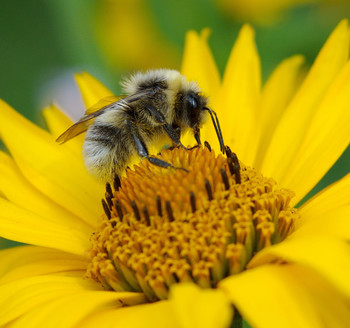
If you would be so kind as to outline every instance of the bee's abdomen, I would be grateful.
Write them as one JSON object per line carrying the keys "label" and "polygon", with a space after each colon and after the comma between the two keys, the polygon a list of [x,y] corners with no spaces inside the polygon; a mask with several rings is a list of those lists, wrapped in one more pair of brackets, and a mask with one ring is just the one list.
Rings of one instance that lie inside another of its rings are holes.
{"label": "bee's abdomen", "polygon": [[83,153],[86,166],[90,173],[106,181],[111,181],[114,177],[115,174],[119,174],[123,170],[133,154],[134,150],[130,143],[130,137],[127,130],[121,126],[119,127],[104,123],[94,123],[87,131],[83,148]]}

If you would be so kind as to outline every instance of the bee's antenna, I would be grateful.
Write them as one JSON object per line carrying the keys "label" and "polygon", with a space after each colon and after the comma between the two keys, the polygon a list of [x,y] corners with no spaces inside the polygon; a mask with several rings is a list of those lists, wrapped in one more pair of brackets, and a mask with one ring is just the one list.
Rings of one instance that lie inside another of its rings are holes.
{"label": "bee's antenna", "polygon": [[[221,130],[220,126],[219,121],[215,112],[207,107],[204,107],[203,109],[208,111],[211,117],[212,122],[214,126],[216,132],[220,145],[220,149],[223,154],[225,154],[225,145],[223,139]],[[215,120],[214,118],[215,115]],[[214,117],[213,115],[214,113]]]}

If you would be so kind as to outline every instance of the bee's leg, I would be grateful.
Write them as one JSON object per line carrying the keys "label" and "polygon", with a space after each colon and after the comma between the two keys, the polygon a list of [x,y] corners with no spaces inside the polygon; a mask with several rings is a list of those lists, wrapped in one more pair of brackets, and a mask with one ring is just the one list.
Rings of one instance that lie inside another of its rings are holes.
{"label": "bee's leg", "polygon": [[180,169],[185,171],[187,172],[189,171],[185,169],[180,167],[176,167],[169,163],[155,157],[149,156],[149,153],[146,145],[131,122],[128,119],[127,123],[129,127],[131,135],[132,135],[133,141],[139,156],[145,158],[151,163],[157,166],[165,168],[169,168]]}
{"label": "bee's leg", "polygon": [[[186,150],[190,150],[194,148],[194,147],[189,148],[183,145],[180,140],[181,133],[181,129],[182,128],[178,127],[175,129],[167,123],[166,122],[163,126],[163,128],[172,141],[177,145],[175,146],[179,146],[185,149]],[[196,145],[195,147],[197,147]]]}
{"label": "bee's leg", "polygon": [[183,148],[187,150],[191,150],[182,144],[180,140],[181,132],[181,128],[179,127],[173,127],[166,122],[164,115],[155,108],[153,106],[147,105],[146,108],[157,123],[160,123],[167,134],[170,138],[177,146],[181,146]]}
{"label": "bee's leg", "polygon": [[197,129],[195,130],[194,131],[194,135],[195,139],[197,142],[197,146],[200,146],[201,144],[200,135],[200,131],[201,130]]}
{"label": "bee's leg", "polygon": [[[177,126],[172,126],[173,130],[174,128],[175,133],[179,134],[178,135],[178,138],[177,138],[179,141],[181,133],[181,128]],[[179,145],[179,144],[173,141],[173,138],[171,138],[172,140],[172,146],[171,146],[167,149],[174,149],[180,146]]]}
{"label": "bee's leg", "polygon": [[189,148],[187,148],[183,146],[186,150],[192,150],[196,148],[200,147],[201,143],[200,136],[200,131],[198,130],[193,130],[194,132],[194,136],[197,142],[197,144],[196,145]]}

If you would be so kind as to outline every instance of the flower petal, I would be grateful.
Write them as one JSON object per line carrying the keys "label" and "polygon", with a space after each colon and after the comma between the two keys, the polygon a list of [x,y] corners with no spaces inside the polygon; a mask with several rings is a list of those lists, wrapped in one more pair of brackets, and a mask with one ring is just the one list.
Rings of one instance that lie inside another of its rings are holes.
{"label": "flower petal", "polygon": [[80,255],[84,255],[89,246],[89,236],[86,232],[82,232],[71,226],[64,226],[48,219],[49,218],[42,217],[17,206],[9,201],[8,201],[0,197],[0,206],[1,210],[0,215],[0,231],[1,237],[20,242],[41,246],[49,247]]}
{"label": "flower petal", "polygon": [[222,125],[223,134],[226,138],[226,142],[237,154],[240,159],[248,165],[252,165],[255,157],[257,144],[257,124],[256,120],[257,106],[260,99],[261,75],[259,58],[254,41],[254,30],[248,25],[244,25],[241,30],[231,53],[229,59],[224,76],[221,95],[224,111]]}
{"label": "flower petal", "polygon": [[305,218],[305,223],[300,220],[300,222],[293,233],[293,238],[298,236],[306,235],[319,234],[331,236],[335,236],[342,239],[346,240],[350,240],[350,205],[344,205],[344,206],[325,212],[318,214],[320,215],[315,216],[311,213],[308,215],[304,215],[302,212],[302,218]]}
{"label": "flower petal", "polygon": [[189,80],[193,80],[197,82],[203,91],[205,95],[210,96],[210,100],[217,95],[220,87],[220,75],[207,41],[210,34],[210,29],[203,29],[200,35],[199,35],[193,30],[187,32],[186,36],[184,52],[182,63],[181,73],[186,76]]}
{"label": "flower petal", "polygon": [[252,269],[245,272],[225,279],[219,285],[226,293],[236,307],[251,326],[262,328],[296,328],[346,327],[350,321],[350,315],[347,300],[320,277],[312,271],[296,265],[269,265]]}
{"label": "flower petal", "polygon": [[62,132],[63,131],[69,128],[73,123],[73,121],[59,109],[54,105],[52,104],[48,106],[41,111],[42,115],[43,115],[49,130],[53,135],[54,136],[59,136]]}
{"label": "flower petal", "polygon": [[[70,276],[54,275],[45,275],[35,276],[14,281],[0,286],[0,326],[17,318],[35,308],[63,296],[87,290],[99,290],[100,286],[91,280],[82,279],[83,274],[80,272],[78,273],[70,273]],[[28,327],[27,324],[21,327]]]}
{"label": "flower petal", "polygon": [[282,116],[285,109],[294,95],[301,81],[301,68],[304,63],[304,57],[299,55],[295,55],[281,62],[271,75],[263,87],[259,113],[258,112],[261,129],[260,131],[259,144],[255,161],[255,167],[259,169],[264,156],[273,134]]}
{"label": "flower petal", "polygon": [[86,72],[82,72],[82,73],[74,75],[79,88],[85,105],[87,109],[95,104],[102,99],[106,97],[113,96],[113,93],[100,82],[90,74]]}
{"label": "flower petal", "polygon": [[102,184],[89,175],[81,160],[73,156],[71,152],[55,143],[54,139],[50,134],[31,123],[5,103],[0,101],[1,116],[0,125],[0,134],[4,143],[11,153],[23,175],[25,176],[27,180],[43,193],[53,200],[90,224],[95,226],[101,212],[100,199],[104,193]]}
{"label": "flower petal", "polygon": [[350,142],[350,112],[349,108],[350,98],[350,62],[348,62],[341,71],[326,93],[313,119],[310,123],[308,129],[300,146],[288,171],[288,175],[283,180],[283,185],[295,191],[297,196],[292,200],[296,203],[300,201],[324,175],[331,167],[346,149]]}
{"label": "flower petal", "polygon": [[1,264],[0,269],[0,285],[10,282],[28,277],[52,274],[63,272],[84,272],[86,269],[86,258],[48,248],[32,246],[19,246],[0,251]]}
{"label": "flower petal", "polygon": [[88,236],[91,234],[92,227],[73,214],[62,207],[42,193],[27,181],[21,173],[13,159],[5,153],[0,151],[0,188],[7,200],[11,201],[14,204],[39,216],[44,216],[47,221],[54,222],[65,227],[69,226],[83,232]]}
{"label": "flower petal", "polygon": [[[210,33],[209,29],[203,29],[200,35],[199,35],[194,31],[187,32],[186,37],[184,53],[182,63],[181,73],[187,77],[190,80],[196,81],[205,95],[209,97],[209,106],[217,111],[219,118],[223,116],[220,113],[221,106],[218,106],[219,102],[220,75],[207,41]],[[214,149],[219,149],[216,134],[211,124],[207,123],[201,131],[202,139],[208,141],[212,145]],[[184,138],[183,143],[186,145],[192,145],[194,140],[193,135],[187,134]]]}
{"label": "flower petal", "polygon": [[284,179],[289,175],[289,171],[297,153],[303,141],[309,125],[314,118],[315,114],[322,98],[336,76],[345,64],[348,58],[349,48],[349,34],[347,21],[343,20],[337,27],[330,36],[320,52],[314,64],[299,90],[297,94],[291,102],[280,121],[265,155],[262,166],[262,170],[266,175],[274,177],[280,184],[284,185]]}
{"label": "flower petal", "polygon": [[204,290],[193,284],[184,284],[174,285],[171,290],[170,298],[172,302],[176,316],[181,323],[181,327],[186,328],[221,328],[229,327],[233,317],[233,310],[228,299],[221,290],[208,289]]}
{"label": "flower petal", "polygon": [[[127,303],[130,298],[134,302],[137,300],[144,301],[142,294],[134,293],[118,293],[107,291],[85,291],[72,294],[60,296],[45,303],[28,312],[15,321],[13,327],[24,327],[28,328],[43,327],[62,327],[60,328],[74,327],[88,315],[91,313],[101,312],[105,309],[112,309],[115,311],[120,307]],[[104,322],[94,327],[106,326]]]}
{"label": "flower petal", "polygon": [[104,327],[115,327],[117,323],[118,327],[139,328],[165,328],[163,327],[172,328],[179,328],[180,326],[169,301],[160,301],[155,303],[141,305],[130,307],[126,307],[119,309],[113,309],[97,312],[89,316],[78,325],[78,327],[89,328],[100,327],[102,322]]}
{"label": "flower petal", "polygon": [[[45,108],[42,112],[49,129],[55,139],[68,129],[73,123],[63,112],[53,105]],[[72,151],[78,158],[82,159],[82,150],[84,138],[84,135],[80,135],[73,138],[63,145],[61,146],[66,147]]]}
{"label": "flower petal", "polygon": [[248,268],[253,268],[274,261],[278,258],[303,265],[314,270],[325,278],[335,287],[339,289],[339,292],[346,294],[350,298],[350,246],[345,242],[326,236],[317,236],[313,235],[305,236],[300,236],[296,238],[291,237],[281,243],[265,249],[256,254],[248,265]]}
{"label": "flower petal", "polygon": [[350,174],[347,174],[346,176],[321,191],[301,206],[299,210],[302,219],[296,222],[296,227],[305,224],[308,220],[312,220],[317,219],[321,215],[325,213],[350,204]]}
{"label": "flower petal", "polygon": [[[110,67],[112,72],[130,71],[143,69],[167,67],[177,67],[179,60],[179,50],[174,41],[169,39],[157,23],[153,6],[143,0],[135,0],[131,1],[111,1],[101,2],[93,15],[94,29],[93,28],[96,45],[103,56],[103,60],[108,62],[108,67]],[[171,12],[161,14],[166,19]],[[168,7],[168,11],[172,10]]]}

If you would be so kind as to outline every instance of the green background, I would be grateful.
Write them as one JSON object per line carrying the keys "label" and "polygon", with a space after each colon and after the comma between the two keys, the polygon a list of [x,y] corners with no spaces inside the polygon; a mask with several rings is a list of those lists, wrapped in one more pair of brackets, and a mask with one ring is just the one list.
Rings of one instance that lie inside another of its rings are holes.
{"label": "green background", "polygon": [[[51,86],[60,78],[73,81],[73,73],[85,70],[97,77],[113,91],[118,92],[118,82],[122,73],[108,65],[105,55],[100,49],[96,36],[96,16],[102,1],[84,0],[35,0],[27,1],[13,0],[11,1],[1,1],[0,20],[0,97],[24,115],[39,125],[45,126],[40,114],[40,109],[54,100]],[[262,63],[264,81],[277,64],[286,57],[299,53],[306,56],[308,64],[312,63],[320,48],[340,19],[348,17],[350,13],[350,8],[348,4],[328,5],[315,4],[295,7],[285,13],[281,19],[269,25],[261,26],[252,23],[256,31],[256,40]],[[205,27],[211,27],[212,33],[209,42],[222,74],[231,48],[242,23],[228,18],[216,7],[215,2],[210,0],[172,1],[154,0],[147,3],[157,26],[166,40],[172,43],[180,55],[183,49],[185,32],[190,29],[200,30]],[[350,152],[349,148],[313,192],[320,189],[348,173],[350,164]],[[6,247],[13,244],[2,241],[0,246]]]}

